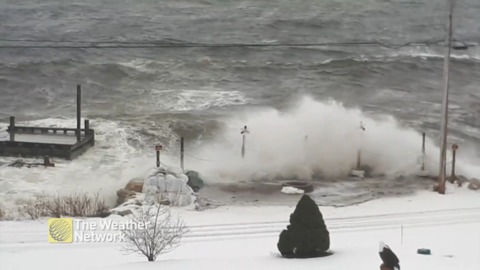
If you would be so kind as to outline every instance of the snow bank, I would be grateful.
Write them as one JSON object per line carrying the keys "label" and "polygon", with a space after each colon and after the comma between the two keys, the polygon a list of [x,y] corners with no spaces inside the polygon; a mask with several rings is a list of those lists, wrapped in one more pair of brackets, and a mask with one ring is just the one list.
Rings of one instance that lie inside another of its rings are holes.
{"label": "snow bank", "polygon": [[[480,265],[480,198],[478,192],[450,185],[445,196],[428,191],[412,196],[371,201],[367,203],[343,208],[321,207],[331,238],[334,255],[324,258],[297,260],[280,258],[276,246],[279,234],[285,227],[295,206],[235,207],[227,206],[203,212],[192,211],[182,208],[171,208],[175,213],[179,213],[190,229],[179,248],[158,258],[157,262],[150,263],[142,256],[126,255],[120,251],[121,243],[113,242],[91,243],[53,244],[47,242],[47,220],[15,222],[0,222],[0,263],[5,270],[31,269],[57,269],[67,268],[71,270],[89,269],[114,270],[145,269],[208,269],[212,270],[263,269],[289,270],[296,269],[378,269],[381,262],[378,252],[378,241],[384,241],[398,255],[402,269],[417,270],[449,270],[453,269],[476,270]],[[416,255],[417,248],[430,248],[433,255]],[[127,217],[111,216],[116,220],[126,220]]]}

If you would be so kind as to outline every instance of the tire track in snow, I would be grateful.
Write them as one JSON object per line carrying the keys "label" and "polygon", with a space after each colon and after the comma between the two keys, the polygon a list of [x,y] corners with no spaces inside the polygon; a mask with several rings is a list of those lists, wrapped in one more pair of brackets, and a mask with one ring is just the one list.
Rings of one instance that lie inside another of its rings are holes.
{"label": "tire track in snow", "polygon": [[[359,231],[366,231],[392,229],[402,226],[406,228],[430,226],[440,226],[480,222],[480,208],[471,208],[467,209],[457,209],[426,211],[405,213],[347,217],[325,219],[326,225],[331,233],[337,233]],[[234,238],[259,237],[268,237],[274,235],[278,235],[289,223],[285,222],[272,221],[271,222],[238,223],[189,226],[190,232],[183,237],[188,241],[198,241],[221,240]]]}

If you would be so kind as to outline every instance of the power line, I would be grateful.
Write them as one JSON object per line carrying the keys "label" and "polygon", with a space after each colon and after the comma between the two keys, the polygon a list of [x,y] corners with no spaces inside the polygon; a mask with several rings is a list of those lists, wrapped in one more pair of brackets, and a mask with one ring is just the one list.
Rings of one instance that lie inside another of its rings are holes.
{"label": "power line", "polygon": [[[370,46],[377,47],[394,48],[422,46],[443,46],[440,41],[433,41],[411,42],[400,44],[392,44],[377,42],[368,42],[363,41],[357,42],[330,42],[308,43],[219,43],[215,44],[201,43],[172,43],[156,41],[62,41],[40,40],[5,39],[0,39],[0,42],[49,43],[51,44],[35,44],[21,45],[17,44],[7,45],[0,45],[0,49],[108,49],[131,49],[154,48],[236,48],[259,47],[353,47]],[[477,46],[475,43],[468,46]]]}

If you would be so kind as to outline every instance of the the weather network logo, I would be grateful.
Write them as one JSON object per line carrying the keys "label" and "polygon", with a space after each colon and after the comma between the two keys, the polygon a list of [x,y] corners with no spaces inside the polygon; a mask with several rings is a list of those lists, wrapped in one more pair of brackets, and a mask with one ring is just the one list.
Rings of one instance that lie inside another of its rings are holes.
{"label": "the weather network logo", "polygon": [[72,218],[49,218],[48,221],[48,241],[51,243],[73,243],[73,222]]}

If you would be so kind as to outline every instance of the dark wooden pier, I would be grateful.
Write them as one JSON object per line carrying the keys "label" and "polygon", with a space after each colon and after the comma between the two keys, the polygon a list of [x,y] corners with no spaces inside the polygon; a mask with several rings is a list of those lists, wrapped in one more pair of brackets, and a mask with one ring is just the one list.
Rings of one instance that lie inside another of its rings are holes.
{"label": "dark wooden pier", "polygon": [[9,134],[9,139],[5,141],[0,141],[0,156],[22,157],[26,158],[51,157],[62,158],[68,160],[73,160],[95,144],[94,130],[90,128],[88,119],[84,120],[84,128],[81,127],[81,86],[77,85],[77,128],[43,127],[16,126],[14,115],[10,117],[10,124],[7,130]]}

